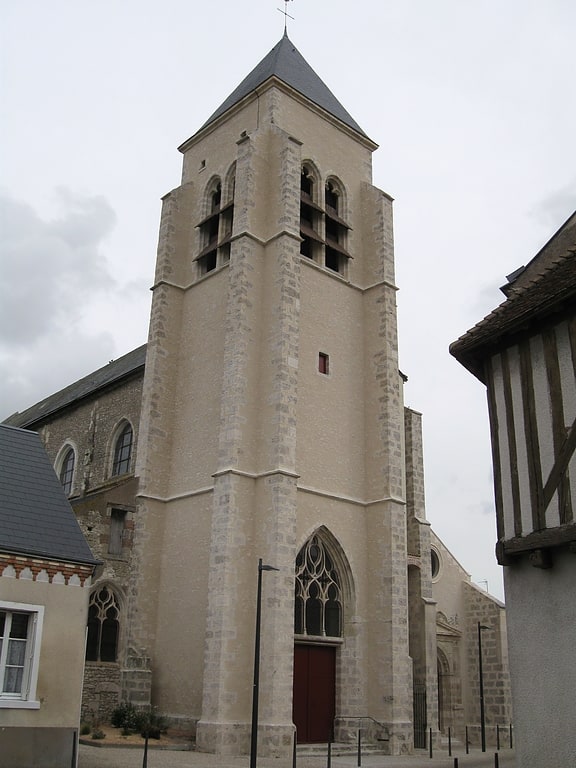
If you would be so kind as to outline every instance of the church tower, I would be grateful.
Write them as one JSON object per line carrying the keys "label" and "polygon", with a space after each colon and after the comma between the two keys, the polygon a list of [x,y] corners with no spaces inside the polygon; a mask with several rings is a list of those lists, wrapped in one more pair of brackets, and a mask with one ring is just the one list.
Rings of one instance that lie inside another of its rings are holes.
{"label": "church tower", "polygon": [[[412,664],[408,623],[408,588],[405,421],[398,355],[391,198],[372,185],[371,156],[375,146],[285,36],[191,138],[184,142],[182,184],[164,197],[153,298],[138,450],[139,500],[128,636],[123,678],[124,694],[137,701],[150,696],[160,712],[196,725],[197,749],[225,754],[245,753],[249,750],[258,558],[279,570],[263,573],[259,743],[262,754],[290,755],[295,723],[299,742],[348,738],[362,726],[396,753],[412,749]],[[417,661],[426,677],[436,669],[434,627]]]}

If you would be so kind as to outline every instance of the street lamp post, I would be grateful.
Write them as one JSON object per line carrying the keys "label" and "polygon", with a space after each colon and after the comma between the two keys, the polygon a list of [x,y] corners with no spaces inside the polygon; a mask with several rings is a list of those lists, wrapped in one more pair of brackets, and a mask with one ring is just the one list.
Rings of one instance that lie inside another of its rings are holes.
{"label": "street lamp post", "polygon": [[259,697],[259,676],[260,654],[261,601],[262,589],[262,571],[277,571],[280,569],[262,563],[261,557],[258,563],[258,578],[257,595],[256,618],[254,659],[253,694],[252,711],[251,737],[250,768],[256,768],[257,754],[258,709]]}
{"label": "street lamp post", "polygon": [[480,703],[481,744],[482,752],[486,752],[486,733],[485,716],[484,695],[483,672],[482,647],[482,631],[490,628],[478,622],[478,645],[479,667],[479,681]]}

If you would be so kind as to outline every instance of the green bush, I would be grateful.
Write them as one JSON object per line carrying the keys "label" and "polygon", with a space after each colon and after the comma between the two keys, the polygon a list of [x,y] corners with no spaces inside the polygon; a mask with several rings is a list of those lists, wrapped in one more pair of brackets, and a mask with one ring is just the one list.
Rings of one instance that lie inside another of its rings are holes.
{"label": "green bush", "polygon": [[92,733],[91,738],[94,740],[100,740],[105,738],[106,737],[104,732],[100,729],[95,729]]}
{"label": "green bush", "polygon": [[139,733],[144,737],[159,739],[161,734],[167,730],[165,718],[149,708],[143,709],[138,709],[132,704],[128,702],[124,702],[113,710],[111,717],[111,723],[113,727],[122,728],[122,735],[130,735],[135,733]]}
{"label": "green bush", "polygon": [[80,726],[80,735],[87,735],[91,732],[91,728],[90,724],[86,722],[82,722]]}

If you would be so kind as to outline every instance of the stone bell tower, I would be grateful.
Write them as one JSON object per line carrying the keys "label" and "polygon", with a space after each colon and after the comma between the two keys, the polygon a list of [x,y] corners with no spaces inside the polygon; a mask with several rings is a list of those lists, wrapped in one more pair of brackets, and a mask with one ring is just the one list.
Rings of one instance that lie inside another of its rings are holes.
{"label": "stone bell tower", "polygon": [[[125,687],[149,671],[152,699],[160,711],[195,725],[198,749],[233,754],[249,748],[257,565],[259,557],[280,570],[264,574],[259,741],[263,754],[289,755],[296,723],[299,740],[322,740],[330,727],[343,739],[368,717],[394,753],[411,749],[412,669],[409,653],[404,432],[404,414],[398,358],[391,199],[372,185],[371,156],[376,147],[319,78],[285,35],[200,129],[179,148],[183,155],[182,184],[164,197],[149,336],[138,459],[140,483],[137,541],[139,567],[133,577]],[[327,680],[316,686],[309,677],[320,667],[306,653],[321,654]],[[326,701],[310,704],[311,691],[326,688]]]}

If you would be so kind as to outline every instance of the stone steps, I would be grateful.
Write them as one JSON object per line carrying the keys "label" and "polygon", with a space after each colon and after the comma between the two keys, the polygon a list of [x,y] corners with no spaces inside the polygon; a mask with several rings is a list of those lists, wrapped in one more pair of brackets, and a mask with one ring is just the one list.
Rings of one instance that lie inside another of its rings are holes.
{"label": "stone steps", "polygon": [[[297,744],[297,756],[309,756],[307,757],[326,755],[328,751],[328,747],[327,743],[320,743],[316,744]],[[357,743],[348,742],[346,743],[332,743],[331,756],[336,756],[357,755]],[[383,755],[388,753],[384,741],[382,744],[368,743],[363,742],[361,749],[362,755]]]}

